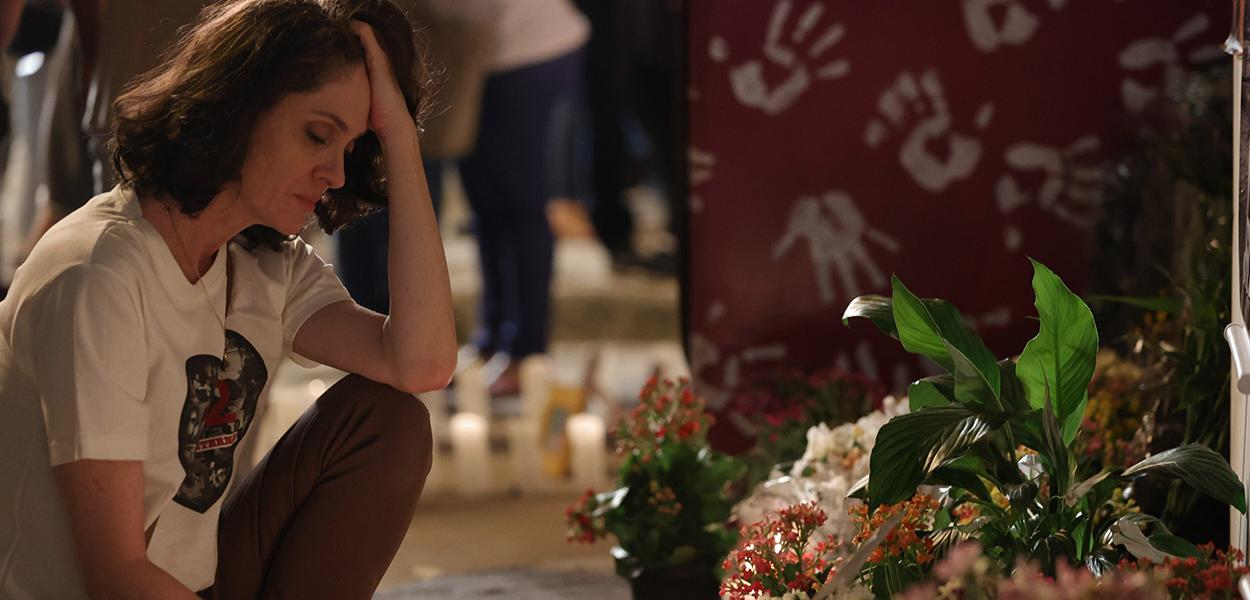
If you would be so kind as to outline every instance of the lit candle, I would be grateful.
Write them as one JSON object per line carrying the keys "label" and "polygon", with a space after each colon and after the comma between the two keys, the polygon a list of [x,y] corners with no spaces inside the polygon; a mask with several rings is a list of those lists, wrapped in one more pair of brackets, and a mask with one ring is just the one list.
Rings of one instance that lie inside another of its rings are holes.
{"label": "lit candle", "polygon": [[534,419],[520,418],[508,422],[509,446],[512,464],[512,474],[515,479],[516,487],[522,491],[538,491],[543,489],[546,483],[542,471],[542,457],[539,444],[540,432],[538,421]]}
{"label": "lit candle", "polygon": [[589,488],[600,489],[606,487],[606,473],[607,465],[605,427],[603,420],[599,416],[588,413],[580,413],[569,417],[566,426],[566,434],[570,443],[570,467],[573,481],[579,489]]}
{"label": "lit candle", "polygon": [[473,364],[463,369],[455,378],[456,384],[455,389],[458,412],[466,412],[476,414],[486,418],[490,417],[490,406],[486,387],[483,380],[480,364]]}
{"label": "lit candle", "polygon": [[522,419],[532,419],[537,420],[541,418],[548,404],[551,392],[550,366],[547,358],[542,355],[534,355],[522,361],[519,375],[522,401],[521,412]]}
{"label": "lit candle", "polygon": [[467,412],[461,412],[451,417],[450,424],[453,452],[453,463],[459,489],[464,496],[480,496],[491,490],[490,471],[490,456],[488,436],[488,427],[486,419],[480,415]]}

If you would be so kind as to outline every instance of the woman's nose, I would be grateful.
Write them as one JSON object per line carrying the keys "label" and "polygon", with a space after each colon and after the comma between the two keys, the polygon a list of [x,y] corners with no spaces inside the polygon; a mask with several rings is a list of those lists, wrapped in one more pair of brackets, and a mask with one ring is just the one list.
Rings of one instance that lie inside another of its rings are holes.
{"label": "woman's nose", "polygon": [[324,163],[318,167],[318,179],[324,182],[327,188],[334,189],[342,187],[345,183],[345,175],[344,156],[340,154],[336,154],[334,158],[327,164]]}

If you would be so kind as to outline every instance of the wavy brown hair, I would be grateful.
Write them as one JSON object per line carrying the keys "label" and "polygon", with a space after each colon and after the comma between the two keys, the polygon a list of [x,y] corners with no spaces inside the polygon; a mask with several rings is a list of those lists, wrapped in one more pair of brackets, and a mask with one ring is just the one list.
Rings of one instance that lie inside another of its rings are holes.
{"label": "wavy brown hair", "polygon": [[[131,82],[117,101],[110,145],[118,180],[138,193],[171,197],[186,215],[198,215],[226,183],[239,179],[250,135],[256,120],[287,94],[314,90],[346,69],[364,62],[364,49],[348,26],[354,19],[370,24],[387,55],[414,120],[421,121],[427,104],[429,70],[415,43],[412,26],[402,11],[388,0],[228,0],[205,7],[195,22],[185,28],[160,65]],[[372,132],[365,132],[345,161],[345,185],[328,193],[314,210],[321,227],[328,233],[387,204],[380,143]],[[246,246],[277,248],[288,237],[268,227],[257,225],[242,232]]]}

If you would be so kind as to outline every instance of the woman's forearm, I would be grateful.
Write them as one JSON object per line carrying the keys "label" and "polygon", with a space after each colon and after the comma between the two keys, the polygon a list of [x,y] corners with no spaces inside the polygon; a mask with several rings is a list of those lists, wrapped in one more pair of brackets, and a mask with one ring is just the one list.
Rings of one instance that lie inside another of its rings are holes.
{"label": "woman's forearm", "polygon": [[383,141],[383,154],[387,169],[389,220],[388,268],[390,297],[390,314],[384,326],[383,340],[397,380],[404,382],[407,389],[439,389],[447,384],[455,367],[456,339],[447,265],[414,128],[411,135],[400,135]]}
{"label": "woman's forearm", "polygon": [[199,600],[199,596],[183,585],[167,572],[148,560],[144,559],[119,568],[107,576],[104,581],[93,582],[90,592],[92,599],[112,600]]}

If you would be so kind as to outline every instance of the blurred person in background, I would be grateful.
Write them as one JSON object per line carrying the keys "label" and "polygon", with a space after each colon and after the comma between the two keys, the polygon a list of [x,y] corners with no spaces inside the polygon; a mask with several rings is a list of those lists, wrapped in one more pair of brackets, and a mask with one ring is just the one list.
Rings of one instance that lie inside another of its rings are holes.
{"label": "blurred person in background", "polygon": [[[436,75],[430,99],[431,111],[425,122],[425,131],[422,137],[422,155],[436,215],[440,212],[443,182],[442,172],[446,163],[467,156],[472,150],[480,117],[481,98],[492,37],[489,7],[473,1],[451,0],[398,0],[427,45],[429,60]],[[387,265],[388,221],[386,209],[382,208],[379,212],[362,219],[336,234],[339,276],[356,302],[379,313],[389,313],[389,295]]]}
{"label": "blurred person in background", "polygon": [[519,364],[525,357],[547,352],[549,327],[554,240],[547,216],[553,115],[576,100],[581,66],[581,48],[589,36],[589,24],[569,0],[471,0],[490,18],[492,37],[488,74],[482,96],[480,120],[472,154],[459,162],[460,177],[474,218],[482,280],[478,327],[461,360],[484,360],[483,376],[493,396],[513,394],[519,392]]}

